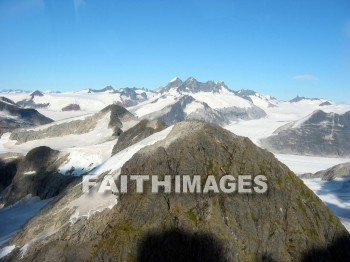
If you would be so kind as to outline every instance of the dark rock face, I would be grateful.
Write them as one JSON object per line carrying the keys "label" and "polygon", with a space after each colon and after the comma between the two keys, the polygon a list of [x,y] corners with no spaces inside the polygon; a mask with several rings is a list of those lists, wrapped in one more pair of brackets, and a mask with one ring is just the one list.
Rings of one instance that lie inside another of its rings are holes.
{"label": "dark rock face", "polygon": [[[254,176],[260,174],[267,176],[269,190],[264,194],[204,194],[200,193],[188,194],[162,193],[152,194],[150,184],[145,184],[144,194],[135,194],[131,183],[129,193],[119,196],[118,205],[113,208],[98,212],[89,218],[80,218],[75,222],[68,222],[75,210],[65,209],[67,201],[75,198],[78,193],[72,189],[63,196],[61,201],[54,203],[38,216],[31,220],[11,243],[21,247],[45,229],[58,225],[58,231],[46,239],[35,242],[28,250],[22,260],[59,261],[72,260],[78,258],[84,261],[176,261],[205,261],[220,261],[302,261],[310,258],[321,261],[334,261],[341,258],[345,261],[350,259],[350,236],[339,220],[304,183],[270,153],[254,145],[249,139],[237,136],[217,126],[200,122],[182,122],[176,124],[166,138],[142,149],[131,158],[122,168],[121,173],[127,175],[158,175],[160,179],[166,175],[171,175],[173,180],[180,175],[200,175],[203,181],[211,174],[218,179],[224,175],[233,175],[236,179],[241,174]],[[18,250],[5,259],[9,261],[18,261],[21,255]]]}
{"label": "dark rock face", "polygon": [[10,185],[17,171],[19,162],[20,162],[20,156],[12,156],[9,154],[4,154],[0,156],[0,193],[8,186]]}
{"label": "dark rock face", "polygon": [[113,155],[126,148],[144,139],[149,136],[166,128],[167,126],[164,122],[157,120],[149,120],[145,119],[141,121],[138,124],[124,132],[119,136],[117,143],[114,147],[112,151],[112,155]]}
{"label": "dark rock face", "polygon": [[326,113],[320,110],[316,111],[297,127],[293,126],[295,122],[290,123],[276,130],[274,135],[265,139],[261,140],[262,146],[274,152],[283,153],[287,153],[308,155],[329,156],[350,156],[350,131],[350,111],[341,115],[334,113]]}
{"label": "dark rock face", "polygon": [[[2,204],[6,206],[13,204],[29,194],[33,196],[38,196],[42,199],[50,198],[57,195],[63,191],[65,187],[75,179],[74,177],[61,175],[57,171],[58,166],[62,163],[64,159],[59,157],[59,152],[48,147],[42,146],[33,149],[27,153],[27,155],[16,164],[16,172],[11,182],[4,191],[1,200]],[[1,174],[2,177],[5,174]]]}
{"label": "dark rock face", "polygon": [[[127,194],[121,196],[119,206],[114,217],[114,222],[105,230],[95,250],[95,256],[100,260],[115,259],[119,261],[136,256],[137,244],[153,232],[163,233],[173,229],[192,234],[208,234],[214,236],[223,246],[220,257],[228,261],[237,261],[247,259],[251,261],[259,261],[269,258],[276,261],[299,261],[314,248],[321,248],[325,252],[314,255],[319,259],[326,257],[330,259],[338,257],[350,258],[350,252],[346,247],[350,242],[349,234],[327,207],[285,166],[276,160],[273,155],[257,147],[248,139],[235,136],[219,127],[207,124],[182,122],[177,124],[166,139],[176,141],[168,145],[165,140],[145,148],[131,158],[122,168],[122,174],[157,175],[161,177],[165,175],[189,175],[200,174],[204,178],[208,175],[219,177],[225,174],[236,176],[243,174],[264,174],[268,179],[269,190],[267,194],[250,194],[246,195],[236,194],[151,194],[149,186],[144,194]],[[158,258],[160,250],[150,249],[146,256]],[[335,240],[339,240],[336,251],[329,248]],[[149,242],[159,246],[157,237]],[[178,246],[182,245],[179,239]],[[206,245],[204,240],[202,246]]]}
{"label": "dark rock face", "polygon": [[62,108],[62,111],[77,111],[81,110],[80,106],[77,104],[70,104]]}
{"label": "dark rock face", "polygon": [[0,135],[6,132],[9,132],[17,128],[28,127],[41,125],[53,122],[53,120],[44,116],[34,109],[25,109],[18,106],[11,100],[2,96],[0,99],[0,111],[4,112],[6,116],[0,116]]}

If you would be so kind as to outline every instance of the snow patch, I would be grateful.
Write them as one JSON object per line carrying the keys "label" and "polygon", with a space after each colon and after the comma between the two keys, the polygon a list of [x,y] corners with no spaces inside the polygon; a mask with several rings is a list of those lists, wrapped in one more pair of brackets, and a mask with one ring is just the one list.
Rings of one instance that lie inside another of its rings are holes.
{"label": "snow patch", "polygon": [[31,175],[36,174],[36,171],[27,171],[22,174],[26,175]]}
{"label": "snow patch", "polygon": [[0,249],[0,258],[2,258],[6,256],[12,252],[14,250],[16,246],[14,245],[10,245],[12,246],[6,246]]}

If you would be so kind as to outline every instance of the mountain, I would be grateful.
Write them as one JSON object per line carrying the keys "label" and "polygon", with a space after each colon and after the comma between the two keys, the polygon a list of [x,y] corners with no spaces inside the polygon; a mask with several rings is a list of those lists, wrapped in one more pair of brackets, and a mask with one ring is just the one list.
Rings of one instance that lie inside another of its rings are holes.
{"label": "mountain", "polygon": [[239,96],[250,101],[251,102],[255,105],[264,109],[277,106],[279,102],[275,97],[263,95],[256,92],[252,90],[246,89],[242,89],[234,93],[236,93]]}
{"label": "mountain", "polygon": [[65,110],[68,106],[73,105],[79,106],[80,110],[92,112],[100,111],[100,110],[109,105],[114,103],[126,107],[133,106],[146,100],[153,96],[153,92],[135,88],[124,88],[117,90],[110,86],[98,90],[90,89],[84,90],[77,92],[51,93],[40,93],[41,95],[37,91],[26,97],[20,96],[16,96],[17,102],[20,105],[24,107],[39,108],[45,108],[49,110],[58,111]]}
{"label": "mountain", "polygon": [[44,94],[38,90],[34,91],[32,94],[31,92],[31,97],[34,98],[35,96],[39,96],[40,97],[44,96]]}
{"label": "mountain", "polygon": [[191,77],[184,82],[180,79],[176,78],[169,82],[167,86],[159,90],[157,95],[150,99],[129,109],[139,117],[153,119],[159,119],[169,124],[173,124],[180,121],[187,120],[201,120],[223,125],[228,123],[233,120],[242,119],[254,119],[266,116],[264,110],[256,106],[251,102],[237,95],[226,86],[224,82],[220,82],[208,81],[204,83],[197,81],[195,78]]}
{"label": "mountain", "polygon": [[283,153],[288,153],[306,155],[331,156],[350,156],[350,145],[348,142],[350,139],[350,111],[343,114],[327,113],[321,110],[317,110],[308,116],[297,121],[291,122],[277,129],[272,136],[261,140],[261,145],[266,148],[274,152]]}
{"label": "mountain", "polygon": [[25,94],[30,93],[29,91],[18,89],[2,89],[1,91],[0,89],[0,93],[13,94]]}
{"label": "mountain", "polygon": [[304,174],[299,177],[303,179],[304,184],[314,191],[320,198],[340,219],[342,223],[347,229],[350,233],[350,162],[339,164],[324,170],[322,170],[315,173],[310,173]]}
{"label": "mountain", "polygon": [[331,105],[333,104],[329,101],[324,99],[318,98],[309,98],[297,96],[296,97],[290,100],[289,102],[292,103],[312,104],[318,105],[321,106]]}
{"label": "mountain", "polygon": [[55,196],[62,192],[72,181],[76,180],[76,177],[68,175],[64,176],[58,172],[58,167],[62,164],[65,159],[64,157],[60,157],[59,151],[50,149],[49,147],[42,146],[42,147],[35,148],[28,152],[26,156],[22,158],[17,158],[18,163],[16,163],[16,171],[11,182],[2,193],[0,200],[1,205],[8,206],[15,203],[30,194],[32,196],[38,196],[42,199],[47,199]]}
{"label": "mountain", "polygon": [[64,137],[77,136],[81,139],[88,139],[91,135],[95,134],[96,136],[91,143],[100,143],[108,140],[121,134],[123,125],[129,123],[132,125],[137,123],[137,119],[127,110],[121,106],[117,105],[110,105],[103,109],[97,113],[84,116],[61,121],[57,121],[48,125],[44,125],[37,128],[32,129],[16,130],[12,132],[9,138],[11,140],[15,140],[17,146],[23,143],[26,143],[32,141],[31,146],[36,141],[39,143],[47,143],[47,140],[53,138],[58,138],[57,142],[64,141]]}
{"label": "mountain", "polygon": [[102,92],[110,93],[114,93],[116,90],[111,86],[106,86],[105,88],[96,90],[92,89],[88,89],[88,93],[104,93]]}
{"label": "mountain", "polygon": [[10,132],[13,130],[18,128],[31,127],[45,124],[53,122],[53,120],[44,116],[34,109],[26,109],[19,107],[16,103],[9,99],[5,97],[0,97],[0,137],[3,133]]}
{"label": "mountain", "polygon": [[336,165],[328,169],[317,172],[313,174],[306,174],[299,176],[302,178],[308,179],[309,178],[320,178],[323,180],[333,180],[337,178],[345,178],[350,177],[350,162],[346,163],[344,163]]}
{"label": "mountain", "polygon": [[129,184],[131,191],[116,198],[113,194],[101,195],[93,190],[89,193],[83,194],[80,186],[69,187],[24,226],[8,244],[12,247],[12,252],[5,257],[5,261],[30,261],[34,260],[47,261],[70,261],[77,258],[88,261],[94,260],[103,261],[158,261],[162,259],[174,261],[191,257],[193,261],[215,260],[220,261],[237,261],[241,260],[260,261],[306,261],[310,259],[328,261],[345,261],[350,259],[350,236],[338,219],[286,166],[281,163],[270,153],[254,145],[249,139],[237,136],[215,125],[202,122],[185,121],[157,132],[119,152],[89,174],[99,179],[106,175],[157,175],[162,178],[169,174],[173,180],[180,175],[199,176],[203,182],[211,175],[218,179],[225,175],[231,175],[238,181],[240,175],[251,175],[264,174],[268,180],[268,191],[264,194],[221,194],[212,192],[207,194],[169,194],[162,191],[157,194],[151,193],[151,186],[146,183],[144,194],[138,194],[133,191],[133,184]]}

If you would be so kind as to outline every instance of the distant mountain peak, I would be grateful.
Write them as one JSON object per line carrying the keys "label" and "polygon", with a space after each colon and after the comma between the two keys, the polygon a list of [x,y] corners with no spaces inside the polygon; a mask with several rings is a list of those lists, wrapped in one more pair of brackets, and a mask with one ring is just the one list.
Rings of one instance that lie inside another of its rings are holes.
{"label": "distant mountain peak", "polygon": [[91,93],[97,93],[111,91],[111,92],[115,92],[115,89],[110,85],[106,86],[105,88],[97,90],[92,89],[88,89],[88,92]]}
{"label": "distant mountain peak", "polygon": [[180,81],[182,80],[178,77],[175,77],[169,81],[169,83],[173,83],[179,81],[180,79]]}
{"label": "distant mountain peak", "polygon": [[33,98],[36,96],[42,97],[43,96],[44,96],[42,92],[38,90],[34,91],[33,94],[32,92],[30,96]]}
{"label": "distant mountain peak", "polygon": [[294,103],[297,102],[304,100],[308,100],[312,101],[321,100],[320,98],[309,98],[297,95],[297,96],[289,101],[290,102]]}

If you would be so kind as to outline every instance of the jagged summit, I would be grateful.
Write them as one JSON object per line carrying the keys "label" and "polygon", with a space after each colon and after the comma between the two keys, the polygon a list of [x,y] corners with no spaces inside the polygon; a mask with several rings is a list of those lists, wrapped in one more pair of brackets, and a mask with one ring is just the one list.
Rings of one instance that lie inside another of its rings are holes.
{"label": "jagged summit", "polygon": [[201,82],[199,81],[195,78],[191,76],[184,81],[177,77],[174,78],[163,88],[161,90],[162,93],[166,92],[172,89],[174,89],[179,92],[197,93],[200,92],[218,92],[223,89],[225,89],[229,90],[228,88],[223,81],[220,81],[216,82],[212,80],[210,80],[206,82]]}
{"label": "jagged summit", "polygon": [[111,92],[111,93],[115,92],[115,90],[112,86],[108,85],[110,86],[106,86],[105,88],[99,89],[90,89],[89,87],[88,92],[89,93],[96,93],[107,92]]}

